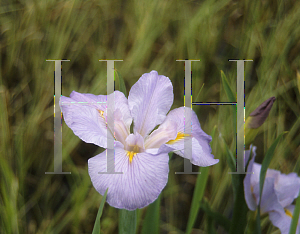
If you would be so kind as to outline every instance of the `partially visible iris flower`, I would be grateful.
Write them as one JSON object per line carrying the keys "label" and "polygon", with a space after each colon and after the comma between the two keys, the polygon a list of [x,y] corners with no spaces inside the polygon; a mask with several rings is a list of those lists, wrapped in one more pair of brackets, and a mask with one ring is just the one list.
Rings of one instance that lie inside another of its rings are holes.
{"label": "partially visible iris flower", "polygon": [[[192,153],[189,157],[191,163],[200,166],[209,166],[219,162],[212,154],[210,145],[211,137],[202,130],[196,114],[191,109],[182,107],[169,111],[173,102],[173,87],[169,78],[158,74],[155,70],[144,75],[132,86],[127,100],[123,93],[117,91],[113,92],[115,102],[114,109],[114,134],[110,133],[115,143],[115,171],[124,174],[101,174],[97,172],[106,172],[107,160],[106,151],[88,160],[89,175],[96,190],[103,195],[108,187],[107,201],[111,206],[122,209],[133,210],[144,207],[156,200],[168,181],[169,159],[168,153],[172,151],[184,157],[184,139],[192,141]],[[92,143],[107,149],[107,128],[111,128],[107,122],[107,111],[106,104],[100,104],[106,101],[106,95],[81,94],[74,91],[70,94],[70,98],[62,96],[60,102],[65,122],[79,138],[88,143]],[[192,135],[184,134],[185,111],[191,111]],[[130,133],[130,125],[134,122],[133,133]],[[73,103],[84,102],[90,103],[77,105]],[[157,129],[153,130],[158,125]]]}
{"label": "partially visible iris flower", "polygon": [[[274,226],[279,227],[282,233],[288,233],[291,222],[291,219],[293,212],[294,205],[291,205],[294,200],[298,195],[300,187],[300,179],[296,173],[285,174],[281,174],[279,170],[268,169],[265,178],[263,190],[260,210],[261,214],[268,213],[269,217],[272,222]],[[259,182],[260,178],[261,164],[254,163],[256,147],[252,147],[252,154],[253,156],[249,162],[247,172],[252,172],[255,174],[246,174],[244,181],[244,187],[245,199],[248,206],[250,210],[255,211],[259,203],[260,198],[259,193]],[[250,150],[245,151],[246,162],[249,160]]]}
{"label": "partially visible iris flower", "polygon": [[[294,205],[290,205],[286,207],[285,206],[284,210],[279,211],[273,211],[269,213],[269,218],[273,224],[275,226],[279,228],[282,234],[289,234],[289,231],[292,219],[295,206]],[[299,234],[300,232],[300,217],[298,220],[297,230],[296,228],[296,234]]]}

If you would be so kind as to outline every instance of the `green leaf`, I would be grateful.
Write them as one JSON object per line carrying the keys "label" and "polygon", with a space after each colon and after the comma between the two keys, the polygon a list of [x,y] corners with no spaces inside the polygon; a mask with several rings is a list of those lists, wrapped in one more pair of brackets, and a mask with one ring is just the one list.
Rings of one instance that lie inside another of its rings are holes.
{"label": "green leaf", "polygon": [[191,206],[188,222],[186,232],[187,234],[191,233],[193,226],[200,208],[201,201],[204,194],[204,192],[206,185],[208,177],[209,167],[203,167],[198,170],[202,173],[198,175],[192,201]]}
{"label": "green leaf", "polygon": [[124,97],[127,97],[127,93],[125,84],[124,80],[121,75],[119,71],[116,69],[114,69],[117,74],[119,81],[119,88],[121,92],[126,96]]}
{"label": "green leaf", "polygon": [[257,208],[256,216],[255,227],[255,233],[260,234],[261,234],[261,225],[260,210],[260,204]]}
{"label": "green leaf", "polygon": [[300,209],[300,197],[299,195],[296,201],[296,205],[293,213],[293,216],[290,228],[289,234],[294,234],[296,233],[297,225],[299,217]]}
{"label": "green leaf", "polygon": [[[228,81],[226,77],[226,76],[222,70],[221,71],[221,75],[222,81],[225,91],[226,94],[229,100],[229,102],[236,102],[236,96],[235,96],[233,91],[231,89]],[[233,108],[235,109],[234,105]]]}
{"label": "green leaf", "polygon": [[92,233],[93,234],[100,234],[100,219],[102,215],[103,208],[105,203],[108,190],[108,187],[103,197],[102,198],[98,211],[94,226]]}
{"label": "green leaf", "polygon": [[226,157],[228,165],[232,172],[236,172],[236,159],[233,155],[231,151],[225,141],[223,137],[221,135],[220,137],[223,144],[223,146],[225,149]]}
{"label": "green leaf", "polygon": [[145,218],[143,222],[142,232],[140,233],[145,234],[159,234],[160,232],[160,205],[161,195],[159,195],[159,196],[156,201],[155,201],[151,204],[148,206]]}
{"label": "green leaf", "polygon": [[122,209],[120,210],[119,211],[119,234],[135,234],[136,232],[137,217],[137,213],[136,210],[132,211],[124,210],[126,209]]}

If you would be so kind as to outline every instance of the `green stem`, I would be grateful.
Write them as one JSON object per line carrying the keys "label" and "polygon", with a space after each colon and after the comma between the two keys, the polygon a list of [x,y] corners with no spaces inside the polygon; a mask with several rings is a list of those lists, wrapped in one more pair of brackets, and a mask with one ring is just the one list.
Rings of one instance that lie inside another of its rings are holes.
{"label": "green stem", "polygon": [[126,209],[121,209],[119,212],[119,234],[136,234],[137,214],[136,210],[132,211],[124,210]]}
{"label": "green stem", "polygon": [[240,174],[233,174],[232,176],[236,181],[236,190],[234,206],[233,212],[233,216],[230,229],[230,234],[244,233],[247,221],[247,216],[248,208],[246,202],[245,204],[244,191],[243,183],[244,177],[246,175]]}

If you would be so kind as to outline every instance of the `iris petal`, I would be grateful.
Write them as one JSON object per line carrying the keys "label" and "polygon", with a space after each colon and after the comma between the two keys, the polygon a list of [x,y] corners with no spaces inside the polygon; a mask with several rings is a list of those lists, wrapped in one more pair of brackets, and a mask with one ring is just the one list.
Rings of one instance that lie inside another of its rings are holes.
{"label": "iris petal", "polygon": [[[93,143],[101,147],[107,147],[106,103],[106,95],[81,94],[74,91],[70,94],[70,98],[62,96],[60,99],[60,105],[66,124],[73,130],[74,134],[84,141],[88,143]],[[115,95],[115,132],[118,133],[120,132],[124,135],[129,133],[129,128],[132,121],[130,114],[128,105],[127,100],[123,93],[116,91],[114,93],[109,95]],[[113,138],[112,132],[110,132],[108,137]]]}
{"label": "iris petal", "polygon": [[[257,204],[256,198],[253,194],[254,189],[254,185],[258,184],[260,183],[251,183],[251,176],[254,174],[246,174],[244,181],[244,190],[245,200],[250,210],[255,211],[258,203]],[[253,155],[248,165],[247,172],[253,172],[253,168],[254,160],[256,153],[255,154],[256,148],[257,147],[253,148],[252,149],[252,155]],[[245,157],[247,162],[250,154],[250,150],[248,150],[245,153]]]}
{"label": "iris petal", "polygon": [[98,192],[103,195],[108,187],[107,202],[112,206],[121,209],[134,210],[138,208],[142,208],[155,201],[167,183],[169,170],[168,162],[169,158],[167,153],[154,156],[145,152],[136,154],[131,163],[130,163],[125,150],[121,148],[115,148],[115,171],[119,172],[123,172],[123,174],[98,174],[98,172],[106,172],[106,151],[88,160],[89,172],[93,185]]}
{"label": "iris petal", "polygon": [[134,131],[139,132],[142,137],[144,137],[148,134],[158,125],[162,123],[173,102],[173,87],[171,82],[169,78],[158,74],[156,71],[152,71],[141,76],[141,77],[132,87],[129,93],[128,101],[131,114],[134,120]]}
{"label": "iris petal", "polygon": [[[105,107],[104,105],[96,104],[88,105],[90,104],[71,104],[79,101],[74,99],[62,96],[60,99],[60,104],[64,119],[69,128],[73,130],[74,134],[78,136],[82,140],[88,143],[93,143],[99,146],[103,147],[107,147],[107,131],[105,121],[101,117],[98,110]],[[85,98],[82,102],[87,102],[91,103],[96,101],[85,96]],[[105,97],[100,95],[101,96],[97,98],[99,102],[105,102]],[[112,138],[112,135],[108,136]]]}
{"label": "iris petal", "polygon": [[275,182],[275,187],[278,197],[279,201],[283,207],[285,207],[291,204],[298,195],[300,188],[300,180],[296,173],[291,173],[287,175],[283,174],[280,174],[278,178]]}
{"label": "iris petal", "polygon": [[[294,209],[295,207],[294,205],[290,205],[281,211],[274,211],[269,213],[269,218],[273,225],[279,228],[282,234],[289,234],[289,231],[292,219],[291,214],[293,214]],[[296,231],[296,234],[299,234],[300,232],[300,227],[299,222],[300,224],[300,219],[299,217],[298,224]]]}
{"label": "iris petal", "polygon": [[[184,157],[184,140],[186,139],[192,141],[192,155],[188,159],[194,164],[199,166],[203,166],[203,167],[212,165],[218,163],[219,161],[218,159],[214,159],[214,157],[211,153],[211,148],[209,144],[212,138],[204,132],[201,128],[198,118],[195,112],[189,108],[185,109],[187,107],[181,107],[170,111],[162,125],[167,123],[167,122],[171,121],[175,123],[177,127],[177,131],[176,138],[172,139],[174,140],[166,144],[173,149],[175,153],[183,157]],[[184,128],[185,120],[184,116],[186,111],[191,111],[192,132],[191,136],[184,135]]]}

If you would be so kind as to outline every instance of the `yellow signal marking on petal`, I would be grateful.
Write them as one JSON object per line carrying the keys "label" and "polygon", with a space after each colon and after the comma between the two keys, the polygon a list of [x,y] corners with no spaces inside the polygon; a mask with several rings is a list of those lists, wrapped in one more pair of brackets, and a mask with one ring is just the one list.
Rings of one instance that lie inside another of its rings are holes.
{"label": "yellow signal marking on petal", "polygon": [[293,218],[293,216],[291,212],[287,209],[283,209],[285,210],[285,214],[290,217]]}
{"label": "yellow signal marking on petal", "polygon": [[100,110],[97,111],[99,112],[101,117],[105,120],[106,120],[103,114],[104,114],[104,111]]}
{"label": "yellow signal marking on petal", "polygon": [[166,144],[173,144],[182,139],[184,139],[184,137],[186,137],[191,136],[189,134],[185,134],[181,132],[178,132],[177,137],[173,140],[168,141]]}
{"label": "yellow signal marking on petal", "polygon": [[130,163],[131,163],[133,158],[137,153],[136,153],[132,151],[127,151],[127,155],[129,158]]}
{"label": "yellow signal marking on petal", "polygon": [[[106,125],[107,127],[107,123],[106,120],[104,116],[104,111],[100,110],[97,111],[99,112],[101,117],[104,119]],[[116,135],[112,133],[112,134],[114,138],[115,139],[116,139],[115,136]]]}

